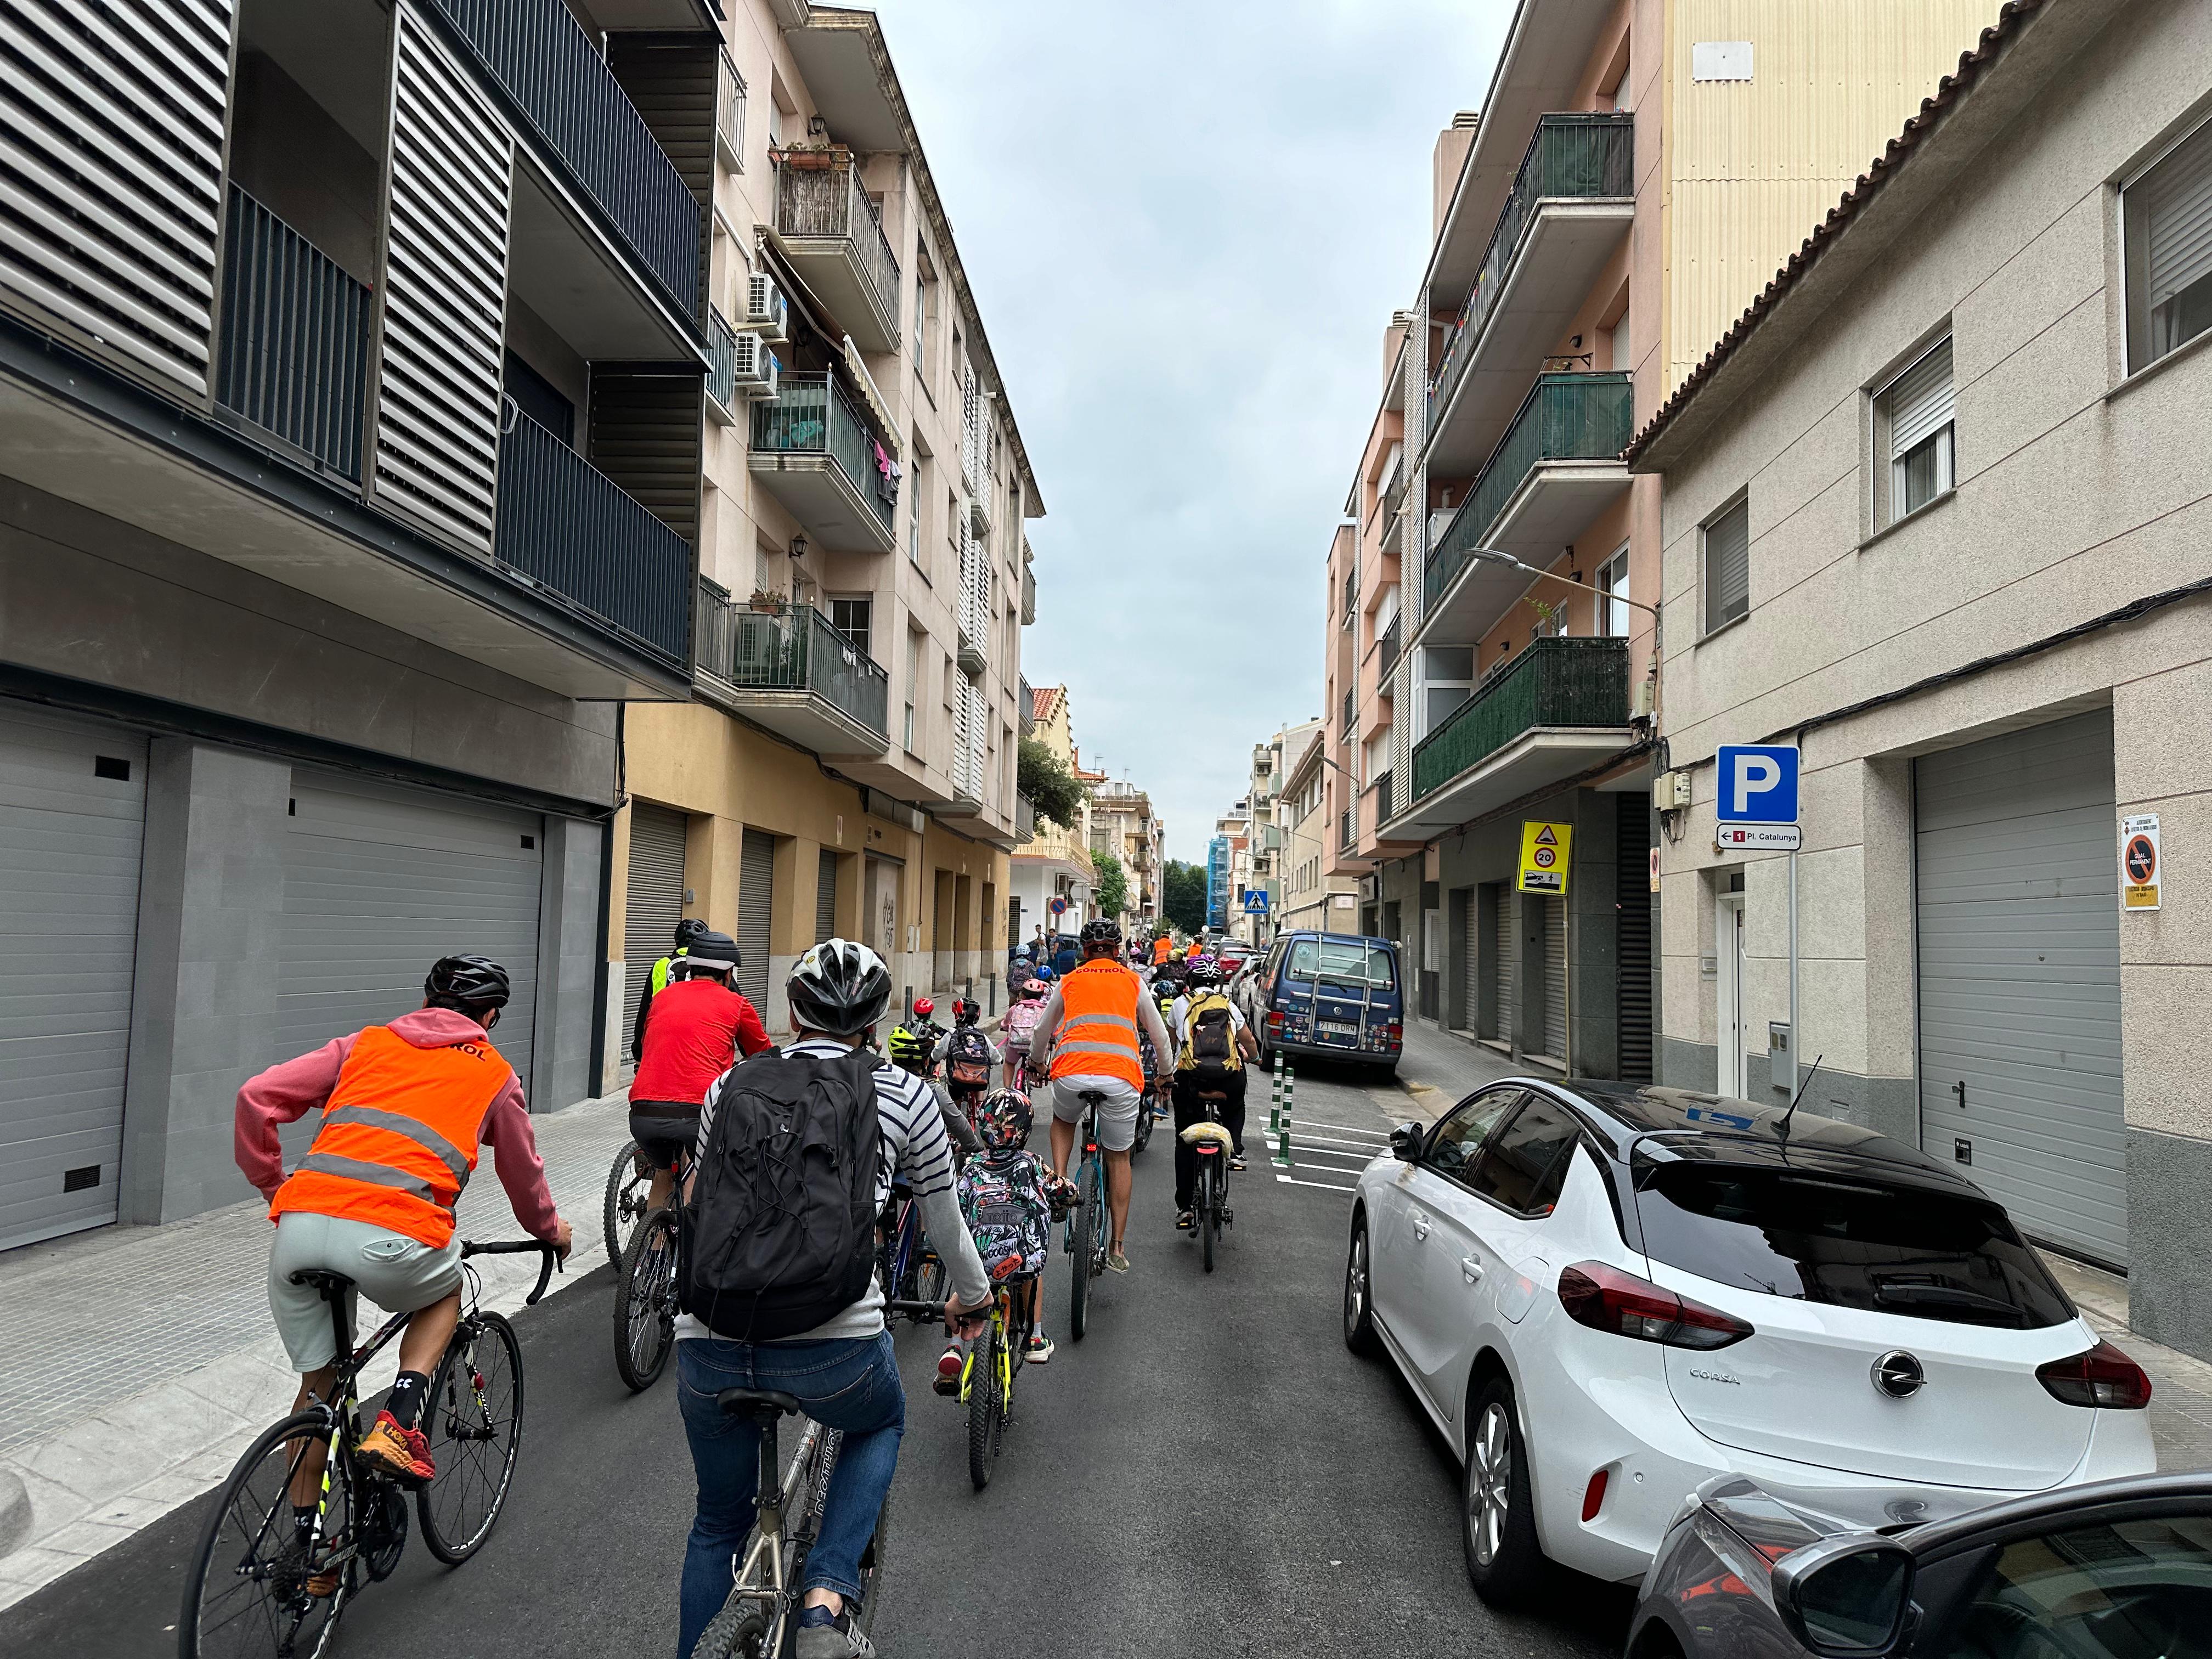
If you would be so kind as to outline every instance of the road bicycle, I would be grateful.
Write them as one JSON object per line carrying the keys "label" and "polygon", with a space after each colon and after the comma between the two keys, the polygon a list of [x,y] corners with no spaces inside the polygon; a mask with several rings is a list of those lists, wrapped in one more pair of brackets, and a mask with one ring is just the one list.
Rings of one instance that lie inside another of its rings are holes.
{"label": "road bicycle", "polygon": [[603,1200],[604,1238],[610,1261],[618,1273],[622,1270],[627,1243],[633,1227],[646,1213],[653,1170],[651,1161],[635,1139],[629,1139],[618,1152],[611,1168]]}
{"label": "road bicycle", "polygon": [[1085,1108],[1079,1134],[1082,1153],[1073,1182],[1077,1197],[1066,1219],[1066,1248],[1073,1267],[1068,1324],[1073,1340],[1082,1340],[1087,1328],[1087,1301],[1091,1281],[1104,1271],[1110,1244],[1110,1221],[1106,1181],[1098,1131],[1099,1113],[1108,1097],[1103,1090],[1080,1090],[1077,1096]]}
{"label": "road bicycle", "polygon": [[1016,1380],[1023,1371],[1032,1326],[1030,1287],[1036,1275],[1026,1273],[1013,1275],[994,1285],[990,1321],[971,1345],[962,1374],[960,1399],[968,1411],[969,1469],[974,1488],[980,1492],[988,1485],[1012,1413]]}
{"label": "road bicycle", "polygon": [[[801,1608],[806,1559],[817,1541],[830,1479],[842,1446],[842,1433],[806,1419],[796,1397],[775,1391],[728,1388],[715,1396],[722,1412],[750,1419],[759,1428],[757,1519],[740,1553],[730,1595],[696,1642],[690,1659],[779,1659],[791,1650]],[[872,1627],[890,1505],[887,1496],[873,1535],[860,1558],[854,1616],[856,1628],[865,1636]],[[802,1417],[804,1430],[788,1463],[779,1471],[778,1425],[786,1415]],[[918,1318],[943,1318],[945,1305],[892,1300],[885,1311]]]}
{"label": "road bicycle", "polygon": [[[249,1654],[282,1659],[315,1659],[329,1651],[343,1612],[362,1583],[388,1578],[401,1559],[409,1534],[408,1490],[425,1544],[440,1561],[454,1565],[471,1559],[489,1536],[509,1492],[519,1452],[524,1400],[523,1359],[514,1328],[501,1314],[479,1309],[481,1285],[474,1268],[465,1267],[463,1307],[456,1329],[434,1373],[420,1419],[437,1473],[428,1483],[403,1480],[361,1458],[360,1373],[404,1328],[410,1315],[395,1314],[364,1345],[354,1349],[347,1302],[354,1281],[335,1271],[301,1270],[292,1280],[317,1288],[331,1306],[338,1354],[329,1401],[316,1401],[261,1433],[239,1461],[220,1490],[194,1557],[178,1623],[179,1659],[225,1659]],[[462,1244],[462,1258],[538,1251],[543,1259],[530,1305],[542,1297],[559,1257],[551,1243],[522,1242]]]}
{"label": "road bicycle", "polygon": [[1227,1204],[1228,1168],[1234,1147],[1234,1138],[1224,1126],[1209,1120],[1189,1125],[1179,1136],[1197,1155],[1193,1224],[1200,1243],[1205,1272],[1213,1272],[1215,1255],[1224,1224],[1233,1223],[1233,1214]]}

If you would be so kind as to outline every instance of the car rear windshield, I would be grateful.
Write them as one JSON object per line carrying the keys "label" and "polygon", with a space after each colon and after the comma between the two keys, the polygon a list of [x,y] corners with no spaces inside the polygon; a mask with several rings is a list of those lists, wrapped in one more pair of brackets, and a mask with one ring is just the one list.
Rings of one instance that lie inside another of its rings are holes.
{"label": "car rear windshield", "polygon": [[2075,1316],[2066,1297],[1998,1206],[1985,1200],[1859,1176],[1687,1163],[1648,1165],[1638,1172],[1638,1208],[1650,1256],[1719,1283],[1814,1302],[1922,1318],[2021,1328],[2047,1328]]}
{"label": "car rear windshield", "polygon": [[1388,990],[1395,988],[1395,968],[1392,952],[1385,947],[1344,940],[1298,940],[1292,948],[1288,973],[1294,977],[1316,977],[1339,983]]}

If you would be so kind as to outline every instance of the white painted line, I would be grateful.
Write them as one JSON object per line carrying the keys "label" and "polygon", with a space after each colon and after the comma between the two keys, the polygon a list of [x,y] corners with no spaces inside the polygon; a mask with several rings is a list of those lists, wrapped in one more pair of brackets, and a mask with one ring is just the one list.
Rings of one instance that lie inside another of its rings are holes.
{"label": "white painted line", "polygon": [[1394,1131],[1358,1126],[1348,1126],[1299,1117],[1294,1115],[1292,1125],[1294,1133],[1299,1127],[1309,1127],[1341,1133],[1354,1133],[1386,1140]]}
{"label": "white painted line", "polygon": [[1290,1176],[1278,1173],[1275,1178],[1280,1183],[1349,1193],[1358,1192],[1357,1187],[1299,1180]]}
{"label": "white painted line", "polygon": [[1302,1146],[1293,1142],[1291,1162],[1296,1163],[1307,1157],[1334,1158],[1346,1160],[1363,1169],[1374,1161],[1370,1155],[1352,1152],[1336,1151],[1324,1147]]}
{"label": "white painted line", "polygon": [[1386,1149],[1382,1147],[1364,1146],[1358,1143],[1339,1141],[1322,1137],[1303,1137],[1294,1132],[1291,1138],[1293,1146],[1333,1146],[1342,1149],[1348,1153],[1370,1158],[1381,1155]]}

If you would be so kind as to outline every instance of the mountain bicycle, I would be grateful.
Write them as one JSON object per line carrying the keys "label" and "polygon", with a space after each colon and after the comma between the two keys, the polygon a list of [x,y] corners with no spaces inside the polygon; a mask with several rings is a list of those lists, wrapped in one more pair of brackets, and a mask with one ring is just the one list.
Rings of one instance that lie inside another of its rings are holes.
{"label": "mountain bicycle", "polygon": [[[802,1415],[799,1401],[788,1393],[729,1388],[716,1395],[721,1411],[753,1419],[760,1431],[756,1524],[739,1555],[733,1585],[724,1605],[698,1638],[690,1659],[778,1659],[790,1651],[801,1609],[805,1562],[816,1540],[843,1434],[807,1419],[790,1461],[779,1474],[778,1428],[782,1417]],[[854,1620],[863,1636],[872,1629],[890,1504],[888,1493],[873,1535],[860,1558]],[[943,1320],[944,1305],[890,1300],[886,1313]]]}
{"label": "mountain bicycle", "polygon": [[1224,1126],[1208,1121],[1193,1124],[1181,1132],[1180,1139],[1197,1153],[1196,1184],[1194,1206],[1194,1229],[1200,1242],[1205,1272],[1213,1272],[1215,1255],[1224,1224],[1233,1223],[1233,1213],[1227,1206],[1228,1165],[1234,1149],[1234,1138]]}
{"label": "mountain bicycle", "polygon": [[603,1200],[604,1239],[611,1263],[618,1273],[622,1270],[627,1241],[632,1227],[646,1212],[653,1172],[652,1164],[635,1139],[625,1141],[611,1167]]}
{"label": "mountain bicycle", "polygon": [[974,1489],[980,1492],[988,1484],[1007,1424],[1012,1420],[1016,1381],[1024,1369],[1024,1358],[1033,1326],[1030,1288],[1036,1275],[1020,1273],[994,1285],[990,1320],[971,1346],[962,1373],[960,1398],[968,1410],[969,1468]]}
{"label": "mountain bicycle", "polygon": [[[362,1346],[354,1349],[347,1299],[354,1281],[334,1271],[301,1270],[293,1281],[316,1287],[331,1305],[338,1351],[330,1401],[315,1401],[258,1436],[222,1486],[196,1552],[178,1623],[179,1659],[221,1659],[246,1655],[305,1659],[328,1653],[344,1609],[363,1583],[384,1580],[398,1567],[408,1538],[408,1489],[426,1547],[447,1565],[468,1560],[484,1543],[506,1501],[519,1454],[524,1396],[522,1355],[512,1325],[499,1313],[479,1310],[480,1282],[473,1267],[465,1267],[463,1307],[455,1332],[434,1374],[420,1421],[438,1472],[428,1483],[404,1480],[360,1459],[354,1449],[361,1436],[360,1373],[398,1334],[410,1316],[396,1314]],[[544,1258],[528,1304],[540,1300],[559,1258],[553,1244],[526,1241],[462,1245],[462,1257],[538,1251]]]}
{"label": "mountain bicycle", "polygon": [[1087,1301],[1091,1281],[1104,1272],[1110,1245],[1110,1226],[1107,1187],[1099,1137],[1099,1113],[1107,1098],[1104,1091],[1080,1090],[1077,1096],[1085,1107],[1080,1133],[1082,1157],[1073,1181],[1077,1197],[1066,1219],[1066,1249],[1071,1259],[1072,1278],[1068,1325],[1073,1340],[1081,1340],[1087,1328]]}
{"label": "mountain bicycle", "polygon": [[620,1260],[612,1310],[612,1334],[617,1373],[632,1393],[641,1392],[657,1382],[673,1352],[681,1202],[680,1186],[665,1205],[649,1214]]}

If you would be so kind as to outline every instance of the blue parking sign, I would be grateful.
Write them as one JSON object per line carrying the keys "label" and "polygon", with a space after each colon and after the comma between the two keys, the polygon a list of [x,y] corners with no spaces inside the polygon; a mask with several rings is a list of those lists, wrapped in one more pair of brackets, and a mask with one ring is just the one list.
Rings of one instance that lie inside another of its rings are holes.
{"label": "blue parking sign", "polygon": [[1799,820],[1800,750],[1795,746],[1757,745],[1722,745],[1717,751],[1717,817],[1721,823],[1794,823]]}

